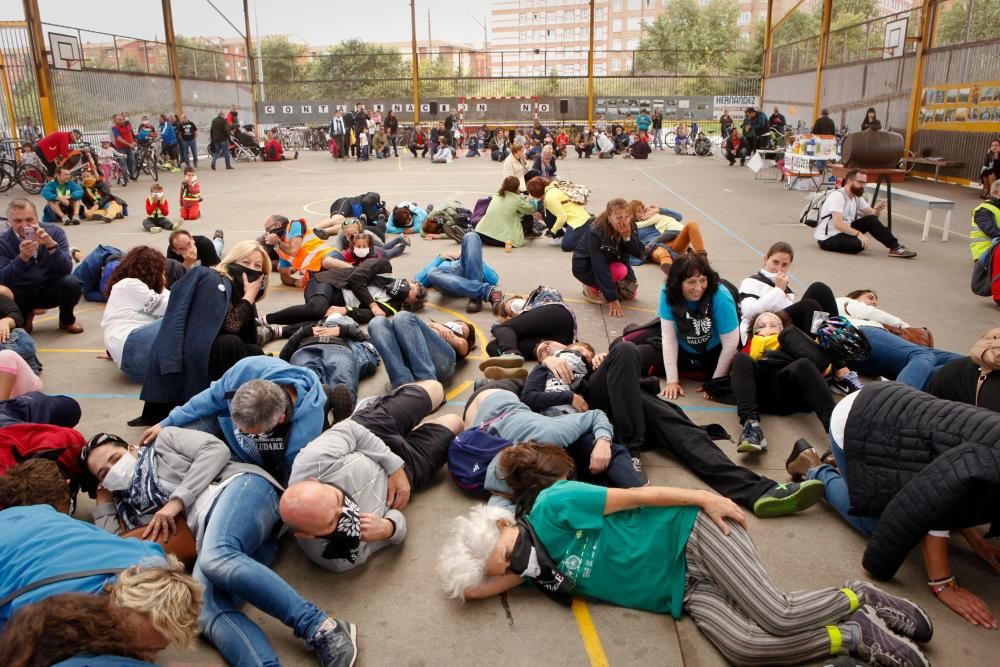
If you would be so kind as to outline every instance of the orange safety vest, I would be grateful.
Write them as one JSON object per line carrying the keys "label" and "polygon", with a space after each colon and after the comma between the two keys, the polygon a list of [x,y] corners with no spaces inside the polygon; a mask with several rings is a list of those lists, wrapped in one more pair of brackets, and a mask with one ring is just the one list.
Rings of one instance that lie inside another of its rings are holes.
{"label": "orange safety vest", "polygon": [[301,272],[320,271],[322,260],[333,248],[324,241],[308,231],[305,219],[289,222],[298,222],[302,225],[304,234],[302,244],[297,253],[293,256],[282,250],[279,246],[275,246],[275,250],[280,258],[290,263],[295,270]]}

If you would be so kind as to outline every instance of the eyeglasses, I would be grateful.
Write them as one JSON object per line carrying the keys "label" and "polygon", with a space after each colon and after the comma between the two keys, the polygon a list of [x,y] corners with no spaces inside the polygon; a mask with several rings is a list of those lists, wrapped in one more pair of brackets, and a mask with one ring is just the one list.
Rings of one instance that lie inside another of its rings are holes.
{"label": "eyeglasses", "polygon": [[80,460],[85,463],[91,452],[98,447],[110,443],[120,443],[126,446],[129,444],[118,435],[103,432],[95,435],[90,439],[81,451]]}

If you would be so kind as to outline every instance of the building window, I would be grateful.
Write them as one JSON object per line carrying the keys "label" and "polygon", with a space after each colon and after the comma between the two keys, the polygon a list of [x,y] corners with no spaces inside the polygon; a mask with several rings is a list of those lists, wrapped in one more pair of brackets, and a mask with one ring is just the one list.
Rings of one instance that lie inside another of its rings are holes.
{"label": "building window", "polygon": [[622,22],[619,18],[612,21],[612,33],[620,33],[622,30]]}
{"label": "building window", "polygon": [[621,50],[622,46],[622,41],[619,39],[615,39],[611,41],[611,49],[617,51],[617,50]]}
{"label": "building window", "polygon": [[641,17],[631,17],[627,19],[627,31],[641,31]]}
{"label": "building window", "polygon": [[744,26],[749,24],[751,20],[751,12],[745,12],[740,13],[737,21],[737,25]]}
{"label": "building window", "polygon": [[[595,21],[603,21],[607,20],[607,8],[597,8],[595,14]],[[577,10],[582,12],[584,10]],[[589,17],[589,11],[588,14]]]}
{"label": "building window", "polygon": [[640,0],[628,0],[627,6],[630,11],[638,10],[640,7]]}
{"label": "building window", "polygon": [[635,50],[639,48],[639,39],[629,39],[626,44],[626,48],[629,50]]}
{"label": "building window", "polygon": [[595,39],[600,40],[606,39],[607,35],[607,28],[595,28]]}
{"label": "building window", "polygon": [[611,71],[614,73],[620,72],[621,68],[621,61],[619,60],[612,60],[611,65]]}

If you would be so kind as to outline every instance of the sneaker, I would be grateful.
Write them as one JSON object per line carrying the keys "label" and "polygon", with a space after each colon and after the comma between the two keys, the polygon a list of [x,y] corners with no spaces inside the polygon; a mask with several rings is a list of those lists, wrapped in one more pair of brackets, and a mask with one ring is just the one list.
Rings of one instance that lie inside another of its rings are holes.
{"label": "sneaker", "polygon": [[900,245],[893,249],[888,252],[889,257],[900,258],[913,258],[917,256],[916,252],[909,250],[902,245]]}
{"label": "sneaker", "polygon": [[805,477],[810,469],[819,467],[822,464],[819,455],[809,442],[804,439],[799,439],[794,443],[792,451],[786,460],[785,469],[794,481],[798,481]]}
{"label": "sneaker", "polygon": [[216,229],[213,235],[213,240],[216,239],[224,240],[224,234],[223,230],[219,229]]}
{"label": "sneaker", "polygon": [[800,483],[791,482],[777,484],[755,501],[753,508],[754,514],[760,518],[773,518],[801,511],[810,507],[823,498],[825,487],[821,480],[807,480]]}
{"label": "sneaker", "polygon": [[154,226],[147,230],[151,233],[155,234],[159,233],[163,231],[163,228],[159,226]]}
{"label": "sneaker", "polygon": [[357,628],[353,623],[349,623],[328,617],[311,638],[305,642],[306,649],[315,653],[322,667],[352,667],[356,660],[358,651],[356,642]]}
{"label": "sneaker", "polygon": [[585,285],[584,284],[582,292],[584,299],[590,303],[602,305],[606,303],[606,301],[601,293],[598,289]]}
{"label": "sneaker", "polygon": [[[71,259],[77,264],[81,262],[84,257],[83,253],[79,248],[75,247],[71,247],[70,250]],[[78,253],[80,256],[79,258],[77,257]]]}
{"label": "sneaker", "polygon": [[742,433],[738,442],[737,451],[741,453],[761,453],[767,449],[767,443],[759,423],[756,419],[747,419],[744,424]]}
{"label": "sneaker", "polygon": [[469,299],[466,309],[466,313],[478,313],[482,311],[482,301],[478,299]]}
{"label": "sneaker", "polygon": [[864,386],[856,372],[851,371],[842,378],[831,378],[830,383],[831,389],[835,392],[845,396],[860,390]]}
{"label": "sneaker", "polygon": [[344,384],[337,384],[330,388],[323,384],[327,399],[327,407],[332,414],[332,423],[337,423],[351,416],[355,407],[355,403],[351,395],[349,388]]}
{"label": "sneaker", "polygon": [[183,226],[186,221],[184,220],[178,220],[172,223],[171,231],[175,231],[179,230]]}
{"label": "sneaker", "polygon": [[489,366],[483,372],[485,377],[490,380],[501,380],[505,379],[520,380],[526,379],[528,375],[528,370],[522,367],[514,368],[505,368],[498,366]]}
{"label": "sneaker", "polygon": [[62,221],[63,226],[68,226],[72,224],[72,219],[68,216],[63,216]]}
{"label": "sneaker", "polygon": [[642,486],[649,486],[649,481],[645,472],[639,456],[632,456],[631,459],[633,470],[642,482]]}
{"label": "sneaker", "polygon": [[638,288],[638,281],[632,277],[626,277],[617,283],[617,288],[620,299],[627,301],[634,300],[637,294]]}
{"label": "sneaker", "polygon": [[520,354],[504,354],[499,356],[486,359],[479,364],[479,370],[484,372],[487,368],[495,366],[503,368],[517,368],[523,366],[525,360]]}
{"label": "sneaker", "polygon": [[497,288],[493,288],[489,296],[489,300],[493,314],[498,316],[500,305],[503,299],[503,292]]}
{"label": "sneaker", "polygon": [[933,635],[933,625],[931,620],[921,607],[908,599],[893,595],[866,581],[852,581],[847,583],[847,587],[863,598],[864,606],[873,610],[876,616],[893,632],[919,643],[928,643]]}
{"label": "sneaker", "polygon": [[930,663],[914,643],[893,633],[878,617],[870,607],[863,606],[842,625],[855,636],[850,654],[868,661],[872,665],[883,667],[930,667]]}
{"label": "sneaker", "polygon": [[260,326],[258,325],[256,329],[257,333],[257,343],[258,347],[263,347],[272,340],[274,339],[274,330],[269,326]]}
{"label": "sneaker", "polygon": [[820,456],[820,460],[821,464],[828,465],[834,468],[840,470],[831,448],[829,449]]}
{"label": "sneaker", "polygon": [[318,227],[314,227],[312,232],[315,236],[321,240],[325,240],[329,239],[330,233],[326,230]]}

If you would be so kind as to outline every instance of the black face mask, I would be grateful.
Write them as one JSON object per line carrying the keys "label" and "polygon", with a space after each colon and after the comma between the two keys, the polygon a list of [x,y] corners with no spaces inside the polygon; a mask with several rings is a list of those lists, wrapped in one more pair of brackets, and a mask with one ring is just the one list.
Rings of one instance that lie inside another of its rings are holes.
{"label": "black face mask", "polygon": [[266,292],[267,284],[267,276],[261,271],[254,270],[235,263],[230,263],[226,267],[233,281],[234,303],[242,298],[244,292],[243,277],[245,275],[248,282],[254,282],[263,276],[261,288],[255,301],[259,301],[263,297]]}
{"label": "black face mask", "polygon": [[330,533],[316,538],[327,541],[323,552],[323,557],[329,559],[343,559],[355,564],[357,559],[361,540],[360,508],[351,496],[338,486],[330,484],[341,491],[344,500],[342,510],[335,529]]}

